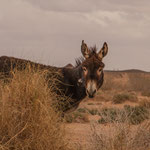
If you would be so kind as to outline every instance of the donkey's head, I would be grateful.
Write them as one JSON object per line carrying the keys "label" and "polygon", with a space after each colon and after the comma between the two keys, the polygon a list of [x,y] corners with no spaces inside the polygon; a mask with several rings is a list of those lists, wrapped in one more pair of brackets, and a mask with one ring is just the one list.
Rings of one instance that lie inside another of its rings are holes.
{"label": "donkey's head", "polygon": [[94,97],[94,96],[99,88],[102,86],[103,82],[103,78],[104,74],[103,73],[104,63],[102,61],[103,57],[105,57],[108,51],[108,46],[106,42],[104,43],[102,48],[101,48],[99,52],[96,52],[96,47],[95,49],[93,48],[89,49],[87,45],[82,40],[81,51],[85,59],[82,63],[81,65],[82,67],[82,78],[84,82],[83,83],[86,90],[87,95],[91,98]]}

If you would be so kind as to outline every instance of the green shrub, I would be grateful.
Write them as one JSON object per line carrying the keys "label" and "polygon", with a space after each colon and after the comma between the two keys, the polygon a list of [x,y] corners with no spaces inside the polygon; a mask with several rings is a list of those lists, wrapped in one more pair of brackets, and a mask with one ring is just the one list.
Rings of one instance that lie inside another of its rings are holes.
{"label": "green shrub", "polygon": [[84,108],[80,108],[76,110],[81,113],[86,113],[86,109]]}
{"label": "green shrub", "polygon": [[138,106],[132,107],[128,105],[127,105],[125,106],[124,107],[124,108],[127,113],[129,118],[129,122],[132,124],[139,124],[143,122],[144,120],[149,119],[149,112],[147,108],[146,107]]}
{"label": "green shrub", "polygon": [[95,105],[92,103],[88,103],[88,105]]}
{"label": "green shrub", "polygon": [[120,104],[128,100],[134,102],[137,100],[137,96],[129,93],[120,93],[122,94],[118,94],[114,95],[113,99],[113,103],[116,104]]}
{"label": "green shrub", "polygon": [[125,108],[123,109],[107,108],[103,109],[100,113],[101,119],[98,120],[98,122],[102,124],[107,123],[112,123],[117,122],[122,123],[127,122],[131,124],[139,124],[145,120],[150,118],[149,117],[150,114],[147,108],[146,107],[138,106],[132,107],[128,105],[127,105],[123,107]]}
{"label": "green shrub", "polygon": [[88,112],[92,115],[97,115],[99,113],[97,109],[87,109]]}
{"label": "green shrub", "polygon": [[[119,122],[123,122],[123,120],[122,120],[124,116],[124,112],[122,110],[114,108],[106,108],[102,110],[99,114],[101,117],[102,118],[98,120],[98,122],[103,124],[104,123],[108,123]],[[120,119],[117,117],[120,116]]]}

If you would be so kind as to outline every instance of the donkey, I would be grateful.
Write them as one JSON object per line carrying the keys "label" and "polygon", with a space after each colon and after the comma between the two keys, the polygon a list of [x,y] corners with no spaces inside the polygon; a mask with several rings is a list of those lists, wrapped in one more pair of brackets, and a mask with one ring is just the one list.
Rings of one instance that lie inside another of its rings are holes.
{"label": "donkey", "polygon": [[[49,66],[32,62],[28,60],[26,60],[10,57],[4,56],[0,57],[0,71],[3,75],[8,76],[10,76],[10,72],[15,69],[22,70],[26,68],[27,64],[29,64],[35,68],[37,68],[43,70],[54,70],[59,72],[63,75],[58,79],[61,81],[59,86],[58,86],[64,95],[68,97],[68,96],[72,99],[65,106],[62,111],[65,112],[71,109],[76,109],[81,101],[87,96],[90,98],[93,98],[98,90],[102,85],[104,80],[104,74],[103,72],[104,64],[102,60],[106,55],[108,51],[108,46],[106,42],[104,42],[103,46],[98,53],[96,47],[89,48],[83,39],[81,46],[81,50],[83,57],[80,59],[76,60],[76,66],[74,67],[73,65],[69,64],[64,67],[59,68],[57,67]],[[56,91],[56,93],[60,93],[58,92]]]}

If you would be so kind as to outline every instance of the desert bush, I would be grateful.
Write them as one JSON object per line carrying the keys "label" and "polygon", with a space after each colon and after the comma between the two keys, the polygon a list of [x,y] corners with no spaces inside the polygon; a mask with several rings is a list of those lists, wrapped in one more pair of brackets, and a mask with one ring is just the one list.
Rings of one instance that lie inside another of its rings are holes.
{"label": "desert bush", "polygon": [[107,123],[120,122],[124,122],[125,120],[125,115],[126,115],[124,111],[120,109],[114,108],[106,108],[102,109],[99,113],[99,115],[102,117],[97,121],[101,124]]}
{"label": "desert bush", "polygon": [[77,122],[75,123],[79,122],[77,123],[82,123],[89,122],[89,119],[86,113],[81,112],[77,111],[73,112],[69,114],[66,114],[65,117],[65,121],[68,123]]}
{"label": "desert bush", "polygon": [[88,105],[94,105],[94,103],[88,103]]}
{"label": "desert bush", "polygon": [[113,99],[113,103],[115,103],[116,104],[126,102],[124,101],[129,100],[129,95],[127,94],[116,94],[118,95],[114,95]]}
{"label": "desert bush", "polygon": [[133,124],[134,125],[139,124],[148,119],[149,119],[149,112],[147,108],[146,107],[138,106],[133,107],[128,105],[126,105],[125,104],[124,109],[111,108],[106,108],[102,110],[99,113],[101,117],[98,121],[100,124],[108,123],[112,123],[117,122],[122,123],[127,122],[126,119],[127,119],[129,124]]}
{"label": "desert bush", "polygon": [[86,113],[86,109],[84,108],[80,108],[76,110],[81,113]]}
{"label": "desert bush", "polygon": [[64,138],[65,135],[64,126],[61,121],[60,114],[55,108],[52,104],[54,99],[58,98],[51,90],[54,85],[48,86],[45,80],[45,72],[35,71],[31,71],[30,68],[20,72],[18,71],[12,72],[12,77],[9,83],[5,83],[2,87],[0,91],[0,145],[0,149],[5,150],[67,150],[67,144]]}
{"label": "desert bush", "polygon": [[75,121],[75,120],[72,114],[68,114],[64,116],[64,119],[66,123],[71,123]]}
{"label": "desert bush", "polygon": [[113,96],[113,103],[115,104],[119,104],[124,102],[128,100],[128,101],[132,101],[133,102],[137,101],[138,97],[137,99],[137,96],[130,93],[119,93],[121,94],[117,94]]}
{"label": "desert bush", "polygon": [[118,123],[114,122],[114,123],[108,126],[98,125],[96,124],[92,125],[91,129],[91,138],[89,144],[89,150],[146,150],[150,149],[150,122],[149,120],[144,123],[136,126],[132,126],[126,123]]}
{"label": "desert bush", "polygon": [[138,106],[132,107],[128,105],[127,105],[125,106],[124,107],[124,108],[127,113],[129,118],[129,122],[132,124],[139,124],[146,120],[147,119],[149,119],[149,112],[147,108],[146,107]]}
{"label": "desert bush", "polygon": [[88,110],[86,111],[92,115],[97,115],[99,113],[98,109],[86,109]]}

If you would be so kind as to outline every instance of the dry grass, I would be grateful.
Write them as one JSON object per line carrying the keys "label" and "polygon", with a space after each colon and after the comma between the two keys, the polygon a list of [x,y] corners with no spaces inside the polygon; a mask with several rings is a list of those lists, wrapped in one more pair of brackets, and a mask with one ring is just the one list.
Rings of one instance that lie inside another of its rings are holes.
{"label": "dry grass", "polygon": [[120,123],[111,124],[111,126],[107,127],[102,126],[98,127],[97,126],[93,126],[92,131],[91,141],[90,150],[149,150],[150,146],[150,122],[146,122],[143,124],[135,127],[125,124],[118,124]]}
{"label": "dry grass", "polygon": [[[136,126],[131,125],[127,123],[112,122],[113,123],[106,125],[108,126],[100,125],[93,125],[92,127],[92,131],[91,138],[89,146],[90,147],[89,150],[149,150],[150,148],[150,120],[148,120],[143,123]],[[126,120],[128,123],[128,118],[126,118]],[[109,115],[108,118],[110,121]]]}
{"label": "dry grass", "polygon": [[[150,94],[149,90],[150,88],[150,74],[146,73],[122,72],[107,72],[105,77],[105,81],[102,90],[107,93],[106,98],[112,100],[114,104],[120,104],[126,101],[137,102],[140,106],[132,106],[126,105],[122,108],[115,108],[117,107],[111,108],[104,108],[99,111],[100,118],[98,122],[100,124],[95,124],[90,128],[92,128],[91,139],[89,143],[89,150],[150,150],[150,108],[150,102],[149,98]],[[140,100],[138,96],[140,92],[142,96],[146,96],[145,99]],[[112,97],[108,97],[111,93]]]}
{"label": "dry grass", "polygon": [[13,78],[7,83],[1,84],[0,93],[0,149],[3,150],[67,150],[67,143],[64,139],[65,135],[64,126],[61,120],[60,115],[52,106],[53,100],[58,98],[51,90],[54,85],[48,86],[45,80],[45,72],[34,71],[29,68],[25,70],[20,72],[18,71],[12,72]]}

